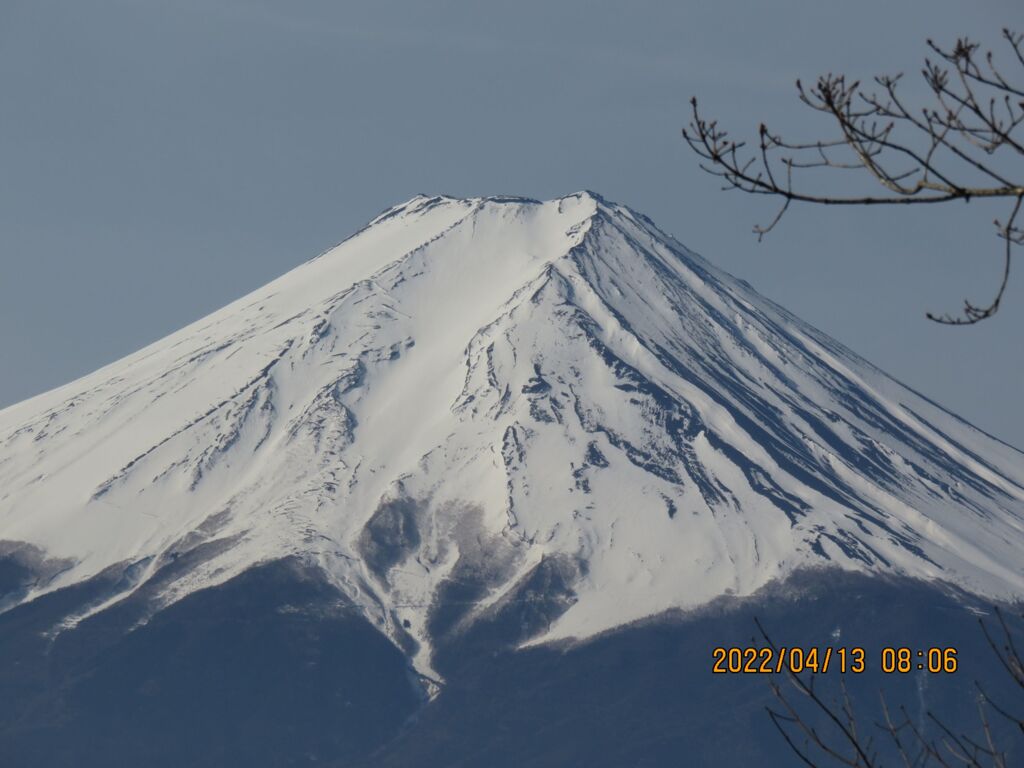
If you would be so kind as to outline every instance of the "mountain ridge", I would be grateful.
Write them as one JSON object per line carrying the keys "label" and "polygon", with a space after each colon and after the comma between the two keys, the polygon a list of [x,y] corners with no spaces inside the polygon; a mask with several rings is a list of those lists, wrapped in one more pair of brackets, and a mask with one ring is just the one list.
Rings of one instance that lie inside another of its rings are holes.
{"label": "mountain ridge", "polygon": [[429,676],[433,642],[522,597],[531,580],[557,585],[552,618],[526,642],[585,637],[670,609],[697,606],[722,594],[747,594],[799,567],[818,564],[946,581],[992,598],[1024,595],[1024,472],[1019,451],[967,425],[675,242],[645,217],[588,191],[557,199],[416,197],[384,211],[339,245],[198,322],[71,384],[0,412],[0,538],[23,542],[68,565],[25,590],[25,601],[124,563],[132,563],[124,590],[66,623],[68,627],[129,595],[167,563],[192,554],[194,564],[156,596],[154,610],[270,559],[296,555],[309,559]]}

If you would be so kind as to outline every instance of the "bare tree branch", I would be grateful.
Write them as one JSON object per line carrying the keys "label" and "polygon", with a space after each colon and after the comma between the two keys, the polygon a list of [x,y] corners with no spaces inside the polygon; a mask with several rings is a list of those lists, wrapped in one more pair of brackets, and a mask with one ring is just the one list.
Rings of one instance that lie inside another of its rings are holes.
{"label": "bare tree branch", "polygon": [[[797,694],[796,701],[773,679],[768,682],[777,704],[766,708],[773,724],[804,765],[821,768],[827,765],[848,766],[852,768],[875,768],[882,765],[872,737],[861,728],[845,682],[845,676],[840,678],[840,699],[830,702],[815,689],[816,674],[799,675],[787,670],[783,673]],[[899,707],[899,718],[895,718],[884,695],[880,694],[882,721],[874,723],[877,730],[887,735],[903,768],[924,768],[928,766],[982,768],[1009,768],[1007,753],[998,746],[989,715],[991,710],[1024,732],[1024,718],[1010,714],[1008,710],[992,700],[980,685],[976,682],[978,721],[981,734],[978,738],[954,728],[930,711],[925,715],[941,734],[940,740],[930,740],[915,723],[903,706]],[[995,637],[984,621],[979,622],[984,636],[1006,672],[1019,687],[1024,689],[1024,662],[1018,650],[1013,633],[1002,610],[995,608],[999,632]],[[810,721],[813,713],[823,717],[835,727],[824,733]],[[767,646],[778,652],[778,648],[756,618],[755,623]],[[807,706],[797,702],[809,702],[810,715]]]}
{"label": "bare tree branch", "polygon": [[[767,224],[753,226],[759,240],[777,226],[793,202],[853,206],[940,204],[956,200],[1009,200],[1010,212],[1004,224],[996,220],[997,235],[1004,241],[1002,275],[993,299],[983,305],[966,300],[960,314],[926,313],[929,320],[948,325],[973,325],[997,313],[1008,285],[1014,247],[1024,244],[1024,232],[1016,223],[1024,197],[1024,175],[1016,179],[1003,154],[1018,162],[1024,159],[1024,142],[1015,133],[1024,120],[1024,36],[1004,29],[1002,35],[1012,56],[1012,73],[998,65],[991,50],[982,54],[979,44],[962,37],[948,50],[928,40],[927,45],[937,59],[926,59],[921,75],[934,100],[934,105],[914,110],[899,95],[900,74],[874,77],[875,91],[865,91],[858,80],[848,83],[844,75],[823,74],[809,89],[797,80],[797,97],[807,107],[830,118],[839,135],[800,143],[786,140],[763,124],[759,126],[756,149],[732,139],[717,121],[703,118],[695,98],[691,99],[692,119],[682,136],[701,159],[701,169],[724,180],[726,189],[783,198],[779,210]],[[881,194],[849,195],[816,192],[794,179],[802,171],[824,169],[865,172],[883,190]]]}

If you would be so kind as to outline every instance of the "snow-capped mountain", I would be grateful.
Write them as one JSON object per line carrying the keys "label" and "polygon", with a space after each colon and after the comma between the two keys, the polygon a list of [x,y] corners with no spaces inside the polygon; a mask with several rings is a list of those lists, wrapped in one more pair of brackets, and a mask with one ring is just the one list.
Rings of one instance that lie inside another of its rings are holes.
{"label": "snow-capped mountain", "polygon": [[[429,676],[437,632],[468,626],[509,601],[530,599],[522,587],[540,574],[563,585],[559,607],[528,642],[587,636],[670,609],[696,607],[724,594],[749,594],[799,568],[819,564],[949,582],[971,593],[998,598],[1024,597],[1024,455],[949,414],[680,245],[643,216],[589,192],[545,202],[516,198],[461,199],[419,196],[382,214],[340,245],[210,316],[78,381],[0,412],[0,540],[5,552],[32,559],[38,578],[0,606],[7,609],[119,566],[126,575],[116,593],[66,618],[69,627],[127,597],[167,563],[192,558],[155,595],[152,611],[267,561],[294,555],[314,565]],[[443,623],[436,619],[440,605],[459,606]]]}

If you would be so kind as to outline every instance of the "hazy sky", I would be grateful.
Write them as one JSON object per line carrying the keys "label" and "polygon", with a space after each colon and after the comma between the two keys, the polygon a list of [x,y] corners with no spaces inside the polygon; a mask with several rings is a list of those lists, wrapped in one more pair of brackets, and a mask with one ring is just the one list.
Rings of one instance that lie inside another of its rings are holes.
{"label": "hazy sky", "polygon": [[1024,269],[1020,269],[997,318],[967,330],[940,328],[924,320],[924,310],[955,310],[966,295],[984,301],[998,281],[999,250],[990,222],[1004,211],[979,203],[921,211],[794,209],[776,232],[758,245],[750,225],[772,217],[771,203],[719,191],[678,136],[694,94],[737,133],[752,134],[762,118],[795,132],[821,125],[797,106],[792,81],[832,70],[866,76],[899,69],[916,79],[928,36],[947,41],[964,31],[994,41],[1003,25],[1024,29],[1024,6],[1018,0],[901,2],[681,2],[677,0],[352,1],[342,0],[0,0],[0,407],[46,390],[119,358],[251,290],[345,237],[378,211],[423,191],[467,196],[512,193],[544,198],[589,188],[647,213],[664,229],[908,384],[995,435],[1024,448]]}

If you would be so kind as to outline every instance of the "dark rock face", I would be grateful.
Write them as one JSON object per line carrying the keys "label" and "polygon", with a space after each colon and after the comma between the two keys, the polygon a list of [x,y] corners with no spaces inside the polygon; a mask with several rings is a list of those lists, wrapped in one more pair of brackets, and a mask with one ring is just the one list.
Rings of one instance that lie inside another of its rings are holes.
{"label": "dark rock face", "polygon": [[132,629],[133,611],[120,604],[51,639],[42,636],[69,612],[106,594],[114,580],[105,576],[51,595],[0,616],[0,764],[7,766],[256,766],[306,765],[367,754],[391,738],[421,703],[421,694],[400,652],[361,617],[349,610],[335,591],[288,561],[255,568],[223,586],[198,592],[156,614],[146,624]]}
{"label": "dark rock face", "polygon": [[443,587],[431,614],[430,631],[436,642],[434,666],[448,678],[457,678],[461,667],[480,658],[492,658],[495,653],[508,652],[544,631],[576,601],[572,586],[583,570],[583,565],[565,556],[555,555],[544,559],[521,579],[506,597],[468,624],[454,624],[453,619],[464,615],[468,596],[483,593],[480,579],[456,579],[448,586]]}
{"label": "dark rock face", "polygon": [[47,558],[44,552],[36,547],[24,542],[0,540],[0,611],[19,602],[33,586],[43,585],[71,564],[58,559]]}
{"label": "dark rock face", "polygon": [[[963,732],[982,738],[973,681],[982,681],[991,694],[1007,702],[1021,700],[986,643],[967,597],[906,580],[889,580],[832,572],[802,574],[753,600],[723,599],[697,613],[652,621],[613,632],[581,645],[486,652],[483,640],[498,622],[468,632],[464,640],[441,655],[451,671],[446,687],[401,737],[358,766],[366,768],[415,768],[433,766],[545,767],[792,766],[799,762],[772,725],[764,707],[775,703],[765,676],[711,673],[714,646],[750,646],[758,632],[753,618],[758,617],[778,646],[865,647],[867,672],[845,676],[862,728],[870,734],[882,716],[879,692],[895,711],[901,704],[933,739],[941,735],[924,714],[931,710]],[[961,670],[952,675],[882,674],[880,655],[884,646],[957,647]],[[1010,758],[1024,761],[1024,738],[999,721],[997,736]],[[819,677],[817,685],[830,702],[841,694],[838,672]],[[791,698],[823,733],[828,724],[796,695]],[[891,746],[879,730],[874,739],[884,757]],[[508,615],[502,629],[513,633],[519,622]],[[488,638],[493,650],[499,643],[500,632]]]}
{"label": "dark rock face", "polygon": [[[751,599],[724,598],[692,615],[668,616],[608,633],[584,644],[513,649],[569,606],[579,564],[552,558],[541,563],[505,601],[469,623],[445,621],[442,605],[434,617],[442,631],[434,662],[447,679],[439,695],[428,703],[403,655],[315,573],[291,560],[267,564],[153,613],[152,593],[145,584],[127,599],[67,630],[52,634],[63,618],[120,592],[133,567],[118,568],[0,615],[0,765],[90,768],[104,766],[356,766],[363,768],[574,766],[792,766],[796,762],[764,711],[773,700],[764,676],[711,674],[712,647],[752,644],[757,615],[779,646],[865,647],[868,672],[845,676],[854,706],[867,730],[880,716],[878,692],[929,728],[923,712],[932,710],[963,732],[981,735],[972,687],[976,679],[1004,701],[1019,701],[980,632],[969,598],[914,582],[823,572],[804,574]],[[961,670],[953,675],[881,674],[880,649],[884,646],[957,647]],[[1012,765],[1024,755],[1021,737],[1004,728],[996,731]],[[838,672],[818,679],[826,698],[838,695]],[[2,572],[21,585],[28,577],[6,558]],[[181,564],[168,563],[152,579],[166,581]],[[819,727],[826,723],[803,708]]]}
{"label": "dark rock face", "polygon": [[420,543],[420,534],[417,517],[423,512],[415,500],[402,498],[384,503],[378,508],[365,527],[359,541],[359,552],[370,569],[381,581],[386,581],[388,570],[416,551]]}

